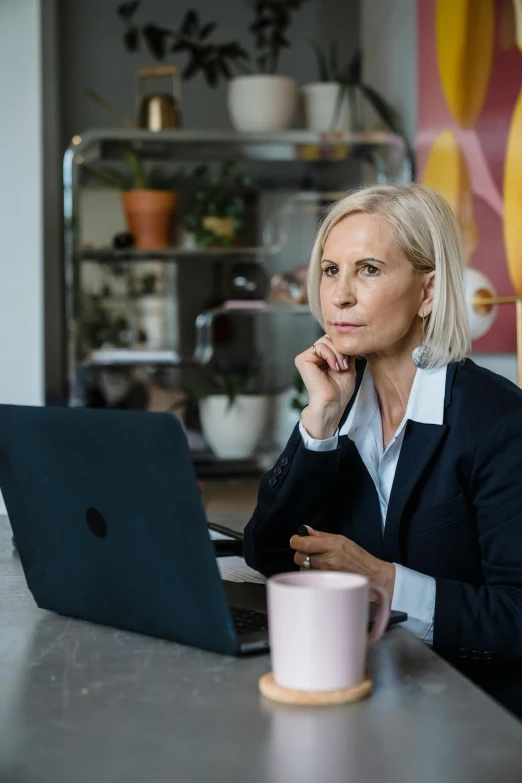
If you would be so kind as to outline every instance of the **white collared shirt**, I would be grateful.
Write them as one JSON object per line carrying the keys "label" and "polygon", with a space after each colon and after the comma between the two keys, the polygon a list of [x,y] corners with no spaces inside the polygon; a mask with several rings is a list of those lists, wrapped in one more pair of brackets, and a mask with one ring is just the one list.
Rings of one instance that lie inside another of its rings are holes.
{"label": "white collared shirt", "polygon": [[[305,447],[312,450],[325,451],[337,449],[339,435],[347,435],[354,442],[375,486],[379,500],[383,531],[385,526],[389,500],[402,445],[407,420],[430,424],[443,424],[447,367],[425,370],[417,369],[404,417],[390,442],[383,449],[382,422],[377,393],[370,372],[367,366],[352,408],[340,431],[331,438],[323,440],[317,440],[311,437],[300,422],[300,431]],[[432,643],[436,588],[436,584],[433,578],[395,563],[396,570],[392,609],[407,612],[409,619],[404,626],[425,642]]]}

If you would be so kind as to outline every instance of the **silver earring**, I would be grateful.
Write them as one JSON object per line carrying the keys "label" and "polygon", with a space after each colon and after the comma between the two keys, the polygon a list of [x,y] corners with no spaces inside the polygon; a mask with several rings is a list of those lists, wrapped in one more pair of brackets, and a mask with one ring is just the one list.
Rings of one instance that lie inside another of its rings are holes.
{"label": "silver earring", "polygon": [[[431,359],[431,352],[429,348],[425,342],[425,337],[423,337],[423,341],[422,345],[414,349],[412,353],[412,360],[416,367],[423,369],[427,368]],[[423,334],[424,336],[424,323],[425,319],[423,316],[422,320]]]}

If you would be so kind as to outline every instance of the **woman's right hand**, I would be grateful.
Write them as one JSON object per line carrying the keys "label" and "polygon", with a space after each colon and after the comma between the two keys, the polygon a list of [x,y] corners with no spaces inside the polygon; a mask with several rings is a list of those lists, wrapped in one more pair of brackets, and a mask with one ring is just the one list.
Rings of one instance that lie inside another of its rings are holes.
{"label": "woman's right hand", "polygon": [[313,346],[296,357],[295,364],[303,380],[309,395],[309,404],[303,411],[301,419],[303,425],[310,436],[319,440],[326,439],[334,435],[346,406],[354,393],[356,376],[355,367],[355,357],[345,356],[337,351],[329,335],[324,335]]}

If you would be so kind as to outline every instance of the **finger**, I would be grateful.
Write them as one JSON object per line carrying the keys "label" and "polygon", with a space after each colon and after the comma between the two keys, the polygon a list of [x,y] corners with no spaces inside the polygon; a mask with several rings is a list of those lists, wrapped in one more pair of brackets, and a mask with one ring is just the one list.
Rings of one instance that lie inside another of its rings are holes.
{"label": "finger", "polygon": [[335,353],[337,362],[341,370],[345,370],[349,369],[349,361],[350,357],[345,355],[336,349],[331,337],[329,335],[325,335],[325,336],[315,343],[317,347],[317,345],[323,343],[329,347]]}
{"label": "finger", "polygon": [[332,537],[328,534],[324,534],[323,536],[302,536],[294,535],[290,540],[290,544],[291,548],[306,554],[318,554],[328,552],[332,550],[335,544],[331,541]]}
{"label": "finger", "polygon": [[[296,552],[294,559],[295,564],[302,568],[303,568],[304,565],[306,561],[307,556],[299,552]],[[310,567],[313,568],[312,561],[312,557],[310,557]]]}
{"label": "finger", "polygon": [[310,350],[311,355],[315,358],[319,357],[326,361],[332,371],[340,371],[340,367],[344,366],[341,359],[341,364],[339,364],[338,359],[334,350],[323,342],[319,342],[315,344],[315,352],[312,346]]}
{"label": "finger", "polygon": [[[315,555],[310,557],[310,568],[317,570],[339,570],[331,560],[330,561],[326,555]],[[302,568],[303,568],[307,556],[302,553],[297,552],[294,557],[295,564]]]}

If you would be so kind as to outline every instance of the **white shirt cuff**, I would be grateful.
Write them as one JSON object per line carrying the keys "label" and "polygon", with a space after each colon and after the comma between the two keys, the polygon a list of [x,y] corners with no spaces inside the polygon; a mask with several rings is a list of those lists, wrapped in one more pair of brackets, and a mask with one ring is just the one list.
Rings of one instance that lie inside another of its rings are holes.
{"label": "white shirt cuff", "polygon": [[403,611],[408,614],[408,621],[402,625],[423,641],[429,644],[433,644],[433,627],[435,607],[436,583],[434,578],[396,564],[395,583],[392,605],[392,610]]}
{"label": "white shirt cuff", "polygon": [[331,438],[320,440],[312,438],[308,433],[300,421],[299,424],[299,428],[305,448],[314,451],[328,451],[335,450],[338,445],[338,430]]}

